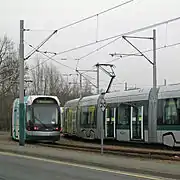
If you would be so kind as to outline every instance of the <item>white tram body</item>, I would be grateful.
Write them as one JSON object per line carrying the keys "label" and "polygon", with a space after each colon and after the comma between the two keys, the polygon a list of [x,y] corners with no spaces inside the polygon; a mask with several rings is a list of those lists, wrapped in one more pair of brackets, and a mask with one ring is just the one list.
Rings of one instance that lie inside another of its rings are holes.
{"label": "white tram body", "polygon": [[[30,96],[25,96],[24,99],[24,128],[25,126],[24,136],[26,141],[31,140],[36,141],[43,140],[58,141],[60,138],[60,123],[61,125],[60,118],[60,104],[59,100],[56,96],[36,95],[32,95]],[[14,100],[12,111],[12,127],[11,129],[12,139],[17,140],[19,140],[20,127],[19,118],[19,98],[18,98]]]}

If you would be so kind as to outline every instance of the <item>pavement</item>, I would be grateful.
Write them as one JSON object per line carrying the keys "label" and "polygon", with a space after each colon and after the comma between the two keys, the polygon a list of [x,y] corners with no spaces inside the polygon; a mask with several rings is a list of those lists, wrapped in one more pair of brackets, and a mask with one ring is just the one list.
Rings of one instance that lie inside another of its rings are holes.
{"label": "pavement", "polygon": [[[5,153],[10,152],[10,153],[23,155],[30,156],[39,158],[52,159],[50,160],[61,161],[71,163],[81,164],[86,165],[98,167],[114,170],[129,172],[147,175],[156,176],[160,176],[165,178],[169,178],[180,179],[180,162],[156,160],[150,160],[138,158],[134,158],[109,155],[100,155],[94,153],[74,151],[68,150],[51,148],[47,147],[42,147],[34,145],[30,145],[28,144],[23,147],[18,145],[18,143],[14,142],[10,143],[10,144],[3,142],[0,141],[0,152],[4,152]],[[0,164],[3,164],[2,161]]]}
{"label": "pavement", "polygon": [[121,156],[115,156],[106,154],[102,155],[95,153],[76,151],[62,149],[58,148],[42,147],[37,145],[27,144],[23,147],[19,146],[18,142],[12,141],[8,135],[6,134],[0,136],[0,152],[17,154],[29,156],[34,157],[49,159],[57,161],[61,161],[71,163],[81,164],[91,166],[99,167],[114,170],[129,172],[147,175],[156,176],[160,176],[165,178],[169,178],[180,179],[180,161],[170,161],[158,160],[150,159],[136,158]]}
{"label": "pavement", "polygon": [[63,180],[135,180],[142,179],[140,180],[151,179],[157,180],[158,179],[151,177],[144,176],[129,174],[131,173],[124,173],[118,172],[120,173],[109,171],[102,171],[97,169],[85,168],[78,166],[72,166],[69,164],[61,164],[57,162],[59,161],[50,162],[41,160],[33,159],[28,159],[22,156],[23,157],[14,156],[6,154],[0,154],[0,179],[3,180],[30,180],[34,179],[43,180],[47,180],[51,179],[56,180],[62,179]]}

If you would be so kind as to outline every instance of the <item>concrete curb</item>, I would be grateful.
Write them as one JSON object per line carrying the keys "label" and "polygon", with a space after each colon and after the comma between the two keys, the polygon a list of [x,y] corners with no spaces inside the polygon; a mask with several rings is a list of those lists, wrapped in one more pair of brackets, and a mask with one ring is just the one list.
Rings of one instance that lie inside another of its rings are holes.
{"label": "concrete curb", "polygon": [[178,174],[173,174],[173,175],[168,173],[162,172],[157,172],[150,170],[141,170],[134,167],[135,168],[130,167],[126,167],[109,164],[103,164],[99,162],[88,161],[86,160],[81,159],[81,160],[75,157],[73,158],[61,157],[55,156],[57,155],[42,154],[33,152],[29,152],[22,148],[18,149],[14,149],[4,148],[0,147],[0,151],[2,152],[6,152],[18,154],[22,155],[31,156],[35,157],[49,159],[54,160],[58,161],[56,160],[72,163],[82,164],[84,165],[95,166],[103,168],[107,168],[107,169],[123,171],[130,172],[134,173],[143,174],[154,176],[159,176],[163,178],[168,178],[179,179],[180,177],[180,173]]}

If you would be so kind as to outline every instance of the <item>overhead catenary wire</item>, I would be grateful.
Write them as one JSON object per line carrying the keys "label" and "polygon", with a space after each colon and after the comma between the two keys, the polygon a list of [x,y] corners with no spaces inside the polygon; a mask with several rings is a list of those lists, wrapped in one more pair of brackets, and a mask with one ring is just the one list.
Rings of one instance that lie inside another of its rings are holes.
{"label": "overhead catenary wire", "polygon": [[[70,69],[76,72],[77,72],[76,69],[73,68],[69,66],[63,64],[54,59],[46,54],[42,53],[44,52],[39,52],[37,49],[36,51],[47,57],[49,61],[50,60],[55,61],[57,63]],[[95,87],[95,86],[88,78],[81,74],[87,81]],[[39,65],[36,66],[30,69],[31,70],[38,67]],[[33,46],[29,44],[31,47],[35,49],[35,47],[33,47]],[[79,72],[78,71],[78,73],[79,73]],[[88,75],[87,74],[87,76],[88,76]],[[90,76],[89,75],[89,77],[90,77]]]}
{"label": "overhead catenary wire", "polygon": [[[156,48],[156,50],[159,50],[168,48],[180,45],[180,42],[176,42],[178,43],[175,43],[163,46]],[[125,56],[118,57],[112,60],[106,61],[106,63],[109,63],[114,62],[123,58],[130,57],[130,55],[123,55]],[[151,49],[146,50],[142,51],[142,53],[152,52],[154,50]],[[138,55],[138,52],[137,54],[133,53],[135,54],[133,55]]]}
{"label": "overhead catenary wire", "polygon": [[[171,44],[164,46],[162,46],[155,49],[158,50],[172,47],[180,45],[180,42],[175,43]],[[43,64],[48,61],[53,57],[51,56],[52,57],[47,56],[46,55],[47,59],[43,61],[43,62],[36,66],[29,70],[31,70],[36,68],[40,65]],[[110,63],[111,62],[116,61],[122,58],[128,57],[130,56],[122,56],[124,57],[116,58],[114,59],[106,62],[106,63]],[[16,73],[14,74],[13,75],[6,78],[0,81],[0,83],[1,83],[9,79],[15,75],[19,73]],[[141,52],[145,53],[150,52],[153,50],[151,49],[147,50]],[[61,65],[67,66],[65,65],[61,63]],[[70,67],[70,69],[73,69],[74,71],[74,69]],[[55,61],[59,63],[57,60]],[[53,58],[52,60],[54,60]]]}
{"label": "overhead catenary wire", "polygon": [[[117,38],[117,40],[120,38],[125,35],[128,35],[142,31],[155,27],[165,24],[170,23],[175,21],[180,20],[180,16],[178,17],[171,19],[161,22],[157,23],[147,26],[145,26],[145,27],[130,31],[126,33],[124,33],[117,35],[113,36],[103,39],[99,40],[95,42],[90,43],[83,45],[73,48],[72,48],[68,50],[63,51],[58,53],[52,52],[51,53],[55,55],[51,56],[51,58],[52,58],[58,55],[66,53],[72,51],[76,50],[89,46],[93,45],[97,43],[98,43],[112,39],[115,39],[114,42],[116,39],[114,38]],[[90,56],[89,55],[94,53],[95,49],[94,51],[87,54],[86,56]],[[45,61],[46,63],[49,59],[50,61],[50,58]],[[43,52],[46,53],[47,53],[47,51]],[[85,57],[80,57],[83,58]],[[39,52],[41,52],[40,50]],[[77,65],[76,66],[77,68]]]}
{"label": "overhead catenary wire", "polygon": [[100,50],[113,43],[121,38],[122,37],[117,37],[117,38],[111,41],[106,44],[101,46],[90,52],[84,55],[79,58],[78,59],[76,67],[76,69],[79,63],[79,61],[95,53]]}
{"label": "overhead catenary wire", "polygon": [[72,70],[76,70],[75,69],[69,66],[59,62],[60,61],[58,61],[54,59],[53,58],[52,56],[48,56],[47,54],[40,51],[36,49],[34,48],[36,47],[34,47],[30,44],[29,44],[26,42],[30,47],[34,49],[35,51],[40,53],[48,58],[47,60],[52,60],[63,66],[68,68]]}
{"label": "overhead catenary wire", "polygon": [[[135,0],[130,0],[128,1],[127,1],[118,5],[117,5],[113,7],[100,12],[95,14],[79,20],[69,24],[61,27],[55,30],[53,30],[53,32],[43,41],[36,47],[34,48],[38,50],[41,47],[54,35],[59,31],[75,25],[87,20],[88,20],[95,17],[106,13],[113,10],[125,5],[129,3],[134,1]],[[32,51],[28,54],[30,55],[27,55],[26,59],[27,59],[36,51]],[[31,29],[24,29],[27,31],[31,31]]]}
{"label": "overhead catenary wire", "polygon": [[[157,51],[163,49],[172,47],[180,45],[180,42],[176,42],[178,43],[175,43],[163,46],[156,48]],[[113,62],[123,58],[130,57],[130,55],[125,55],[123,56],[112,60],[105,62],[108,63]],[[142,51],[142,53],[152,52],[153,50],[154,49],[150,49]],[[138,53],[137,53],[133,55],[138,55]]]}
{"label": "overhead catenary wire", "polygon": [[85,44],[69,49],[59,52],[55,52],[53,53],[57,55],[54,55],[54,56],[63,54],[69,52],[84,48],[89,46],[93,46],[92,45],[106,41],[120,37],[129,35],[144,31],[149,29],[153,29],[152,28],[160,26],[164,24],[171,23],[175,21],[176,21],[180,20],[180,16],[172,19],[171,19],[161,22],[146,26],[145,27],[130,31],[116,35],[112,36],[96,41],[94,41],[90,43]]}
{"label": "overhead catenary wire", "polygon": [[43,41],[35,48],[33,48],[35,49],[31,51],[25,58],[25,60],[29,58],[38,50],[50,39],[53,35],[57,33],[57,30],[56,30]]}
{"label": "overhead catenary wire", "polygon": [[[65,52],[61,52],[58,54],[60,54],[70,51],[85,47],[101,42],[111,39],[124,35],[127,35],[135,33],[149,29],[154,27],[161,26],[159,25],[170,23],[175,21],[180,20],[180,17],[175,17],[177,18],[169,19],[169,20],[158,23],[144,27],[144,28],[137,29],[132,31],[130,31],[124,34],[114,36],[110,37],[100,40],[97,42],[90,43],[82,46],[71,49],[67,51],[67,49]],[[168,46],[165,46],[167,47],[171,47],[177,45],[179,45],[180,43],[176,43],[176,44]],[[48,56],[49,59],[47,59],[47,62],[50,58],[53,58],[55,55],[53,57],[50,57]],[[161,47],[161,49],[164,48],[165,48],[165,47]]]}
{"label": "overhead catenary wire", "polygon": [[[156,50],[159,50],[168,48],[180,45],[180,42],[176,42],[178,43],[174,43],[169,45],[163,46],[156,48]],[[0,83],[1,83],[13,77],[19,73],[15,73],[15,74],[10,75],[12,76],[7,77],[4,79],[0,81]],[[52,58],[48,56],[48,58],[44,61],[38,65],[34,67],[32,69],[28,69],[31,70],[36,68],[47,61],[51,59]],[[117,58],[113,60],[107,61],[107,63],[109,63],[115,61],[116,61],[122,58],[128,57],[130,56],[122,56],[124,57]],[[153,50],[151,49],[147,50],[141,52],[145,53],[150,52]],[[52,59],[54,61],[61,64],[61,65],[65,66],[67,65],[65,65],[61,63],[56,60]],[[66,67],[72,69],[73,70],[75,70],[71,67],[68,66]],[[47,58],[47,55],[46,56]]]}
{"label": "overhead catenary wire", "polygon": [[82,19],[78,21],[76,21],[72,23],[65,26],[61,27],[57,29],[58,31],[72,26],[78,24],[82,22],[90,19],[98,16],[106,13],[113,10],[125,5],[129,3],[134,1],[135,0],[131,0],[127,1],[118,5],[117,5],[113,7],[100,12],[95,14]]}
{"label": "overhead catenary wire", "polygon": [[[164,46],[162,46],[158,48],[155,49],[158,50],[172,47],[180,45],[180,42],[178,42],[176,43]],[[0,83],[2,83],[7,80],[15,76],[16,75],[18,75],[18,73],[14,73],[16,74],[12,74],[11,76],[7,77],[4,79],[0,81]],[[36,68],[47,61],[51,59],[51,57],[47,56],[49,57],[44,61],[38,65],[28,70],[36,69],[34,68]],[[111,62],[116,61],[122,58],[128,57],[130,56],[122,56],[124,57],[113,59],[115,60],[107,61],[107,63]],[[150,52],[153,50],[151,49],[147,50],[141,52],[145,53]],[[65,65],[61,63],[56,60],[52,59],[54,61],[57,63],[59,63],[64,66],[67,66]],[[72,69],[70,70],[75,70],[71,67],[68,66],[66,67]],[[83,78],[88,79],[86,77]],[[85,73],[80,73],[83,74]]]}
{"label": "overhead catenary wire", "polygon": [[[129,0],[125,2],[124,2],[112,7],[107,9],[94,14],[87,17],[83,18],[79,20],[66,25],[56,29],[58,31],[62,30],[75,25],[85,21],[93,18],[106,13],[108,12],[116,9],[130,3],[134,1],[135,0]],[[28,29],[28,31],[55,31],[53,30],[45,30],[41,29],[43,30],[38,30]]]}

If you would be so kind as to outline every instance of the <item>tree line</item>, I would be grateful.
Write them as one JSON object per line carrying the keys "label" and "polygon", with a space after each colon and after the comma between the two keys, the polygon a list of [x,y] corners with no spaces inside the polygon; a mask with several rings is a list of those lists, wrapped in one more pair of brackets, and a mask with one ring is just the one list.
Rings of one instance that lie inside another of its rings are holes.
{"label": "tree line", "polygon": [[[25,65],[25,91],[25,95],[57,95],[63,107],[66,101],[80,97],[80,86],[78,82],[78,78],[76,77],[72,79],[72,82],[68,82],[67,78],[63,76],[59,70],[51,63],[41,63],[40,59],[36,58],[36,64],[32,66]],[[14,99],[19,97],[19,68],[18,49],[13,41],[6,36],[0,38],[0,130],[9,130],[10,128],[12,116],[12,108]],[[90,85],[88,81],[84,79],[82,87],[82,95],[87,96],[92,94],[92,90]]]}

